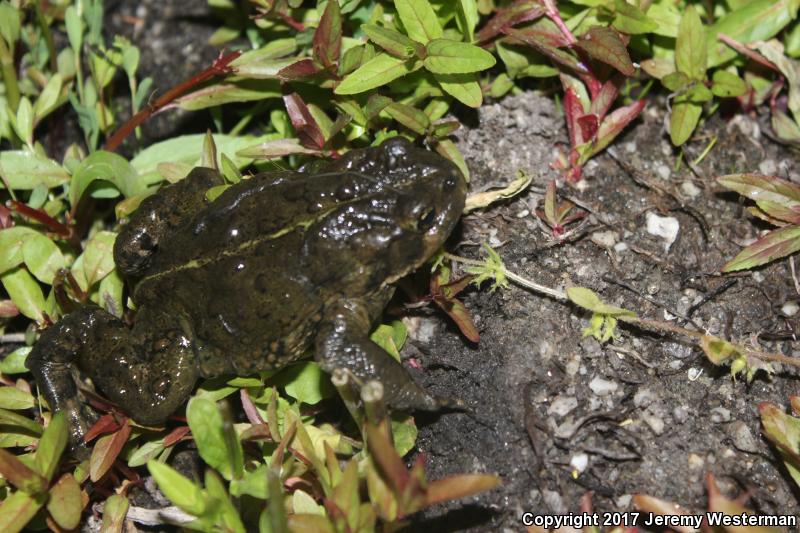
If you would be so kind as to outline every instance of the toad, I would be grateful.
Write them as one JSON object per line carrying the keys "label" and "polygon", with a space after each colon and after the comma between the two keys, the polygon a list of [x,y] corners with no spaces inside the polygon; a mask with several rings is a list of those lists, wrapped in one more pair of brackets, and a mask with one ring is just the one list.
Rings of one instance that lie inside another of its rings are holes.
{"label": "toad", "polygon": [[424,264],[442,245],[456,224],[465,204],[466,184],[456,165],[436,154],[413,146],[397,136],[375,147],[351,151],[335,161],[298,172],[263,173],[230,186],[211,202],[205,191],[225,182],[213,169],[196,168],[184,179],[145,199],[115,240],[114,257],[118,272],[129,279],[137,316],[132,327],[99,307],[87,305],[69,314],[44,332],[26,361],[52,409],[68,414],[73,446],[79,445],[94,416],[80,400],[72,366],[80,368],[103,394],[143,425],[159,425],[186,401],[199,377],[246,375],[285,366],[312,351],[325,372],[343,368],[359,381],[380,380],[387,403],[395,409],[433,410],[447,404],[415,384],[403,367],[369,339],[370,329],[394,293],[393,283]]}

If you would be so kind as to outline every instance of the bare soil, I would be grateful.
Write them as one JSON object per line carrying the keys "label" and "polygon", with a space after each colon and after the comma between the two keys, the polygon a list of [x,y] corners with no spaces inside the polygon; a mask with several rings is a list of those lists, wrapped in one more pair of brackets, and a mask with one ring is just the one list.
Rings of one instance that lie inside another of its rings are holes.
{"label": "bare soil", "polygon": [[[677,338],[624,327],[618,339],[603,345],[582,335],[589,314],[577,308],[514,286],[505,290],[472,292],[465,300],[481,331],[480,343],[471,347],[437,317],[419,380],[438,393],[459,395],[475,414],[446,414],[423,426],[417,448],[426,455],[433,477],[466,471],[497,472],[505,479],[499,490],[427,515],[435,531],[521,530],[520,516],[525,511],[541,514],[578,512],[581,495],[591,490],[596,511],[630,510],[631,494],[644,493],[681,504],[698,513],[706,508],[705,474],[710,471],[729,497],[750,490],[749,506],[761,514],[800,513],[794,487],[776,454],[761,436],[758,407],[765,400],[783,405],[798,391],[797,370],[775,364],[775,375],[759,373],[753,383],[732,380],[726,369],[711,365],[698,347]],[[594,289],[607,302],[636,311],[639,316],[663,320],[739,341],[757,337],[766,348],[792,356],[798,315],[786,316],[798,299],[788,259],[743,274],[719,276],[719,268],[760,231],[736,195],[720,191],[713,178],[722,174],[759,171],[798,182],[797,155],[763,137],[757,123],[744,115],[725,121],[715,116],[680,153],[671,147],[664,127],[666,110],[658,102],[650,103],[641,120],[604,153],[590,162],[579,186],[560,185],[559,195],[577,201],[592,214],[568,242],[553,246],[552,234],[532,215],[548,182],[561,176],[550,168],[556,146],[567,143],[564,120],[550,99],[530,92],[482,107],[473,126],[457,135],[472,173],[471,191],[508,183],[520,169],[535,177],[530,190],[514,200],[463,219],[463,233],[455,251],[465,256],[480,257],[479,243],[488,242],[500,253],[510,271],[554,288],[570,283]],[[673,244],[647,232],[647,213],[674,219],[680,228]],[[586,453],[587,465],[576,477],[570,461]],[[718,141],[705,158],[688,167],[714,137]]]}

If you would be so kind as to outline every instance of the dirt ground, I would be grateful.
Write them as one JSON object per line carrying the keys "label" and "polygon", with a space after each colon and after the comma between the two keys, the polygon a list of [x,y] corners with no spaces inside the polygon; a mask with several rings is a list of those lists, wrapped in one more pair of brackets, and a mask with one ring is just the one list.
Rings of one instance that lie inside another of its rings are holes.
{"label": "dirt ground", "polygon": [[[714,368],[697,348],[678,339],[626,328],[618,340],[604,345],[582,335],[589,315],[574,307],[513,286],[504,290],[470,290],[464,298],[481,334],[480,344],[468,344],[441,314],[416,317],[414,336],[404,354],[417,358],[424,368],[411,371],[431,392],[465,399],[472,412],[419,416],[418,452],[426,454],[431,479],[464,472],[500,473],[504,485],[490,493],[438,508],[420,517],[409,530],[452,531],[520,531],[519,516],[526,511],[542,514],[578,511],[579,498],[590,490],[597,510],[628,510],[631,494],[646,493],[702,511],[706,501],[704,475],[711,471],[729,497],[750,489],[750,506],[761,514],[800,513],[796,492],[776,455],[761,437],[757,408],[764,400],[786,405],[790,394],[798,394],[797,371],[780,367],[772,377],[761,374],[750,384],[732,380],[725,369]],[[528,91],[461,117],[467,126],[456,135],[472,172],[472,192],[508,183],[520,169],[534,176],[531,190],[510,201],[465,218],[451,248],[461,256],[481,257],[480,243],[487,242],[499,252],[509,270],[545,285],[562,288],[567,281],[597,291],[605,301],[634,310],[642,317],[662,319],[738,340],[757,335],[765,348],[791,355],[799,315],[787,316],[799,301],[787,260],[741,275],[720,277],[717,270],[761,230],[748,216],[736,195],[717,191],[714,176],[755,170],[800,182],[795,155],[768,140],[750,117],[713,118],[687,146],[683,160],[667,141],[664,103],[651,102],[639,120],[606,152],[588,163],[580,187],[560,186],[560,195],[579,201],[591,214],[571,241],[556,246],[532,214],[549,180],[560,177],[550,166],[557,146],[567,143],[564,122],[552,100]],[[208,64],[217,54],[205,44],[215,25],[204,2],[108,2],[107,34],[124,33],[142,48],[143,72],[156,77],[162,90]],[[177,115],[170,111],[146,126],[147,140],[206,129],[209,114]],[[675,243],[647,232],[647,220],[655,215],[674,219],[679,227]],[[695,159],[715,135],[718,141],[708,155],[690,169],[685,162]],[[587,462],[577,477],[570,462]]]}
{"label": "dirt ground", "polygon": [[[696,347],[676,339],[629,328],[616,341],[603,345],[581,335],[589,316],[579,309],[514,286],[505,291],[474,291],[465,299],[482,332],[479,345],[469,346],[437,317],[419,380],[439,394],[459,394],[477,414],[446,414],[424,426],[417,447],[426,454],[434,477],[458,471],[497,472],[506,480],[500,490],[431,514],[430,519],[440,531],[521,529],[519,518],[524,511],[544,514],[578,512],[579,498],[593,490],[595,510],[628,510],[632,493],[644,493],[678,503],[698,512],[706,508],[705,474],[710,471],[729,497],[750,489],[750,506],[760,514],[798,514],[800,507],[782,464],[761,436],[757,407],[764,400],[783,405],[798,391],[797,371],[777,366],[773,377],[760,373],[751,384],[732,380],[726,369],[714,367]],[[797,156],[765,138],[756,122],[742,115],[726,122],[716,116],[687,147],[681,164],[665,133],[665,107],[651,102],[640,121],[614,144],[612,150],[589,163],[580,187],[560,187],[561,195],[576,200],[593,214],[571,242],[553,246],[551,236],[532,215],[548,181],[560,177],[549,167],[556,145],[567,143],[564,122],[550,99],[529,92],[481,108],[473,125],[458,136],[472,173],[471,191],[509,182],[520,168],[535,177],[530,191],[507,203],[465,218],[457,254],[479,256],[478,242],[490,242],[513,272],[551,287],[563,287],[566,281],[598,291],[604,301],[636,311],[640,316],[664,320],[738,340],[756,336],[770,349],[792,355],[798,315],[790,316],[798,297],[787,260],[742,275],[720,276],[717,271],[759,232],[736,195],[721,192],[712,179],[726,173],[759,171],[798,182]],[[648,233],[646,220],[654,215],[674,219],[679,227],[674,243]],[[705,158],[690,169],[684,161],[695,159],[714,136],[718,142]],[[570,462],[584,454],[588,464],[575,479]]]}

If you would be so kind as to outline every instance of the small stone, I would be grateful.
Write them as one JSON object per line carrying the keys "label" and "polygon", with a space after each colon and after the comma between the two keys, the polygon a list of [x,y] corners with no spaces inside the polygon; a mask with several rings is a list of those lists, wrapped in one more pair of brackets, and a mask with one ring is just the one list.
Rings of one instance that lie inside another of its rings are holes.
{"label": "small stone", "polygon": [[646,407],[647,406],[654,402],[656,398],[654,393],[650,389],[646,387],[640,387],[636,392],[633,399],[634,405],[638,408]]}
{"label": "small stone", "polygon": [[699,378],[703,371],[703,369],[701,368],[694,367],[690,367],[687,372],[687,376],[690,382],[691,381],[695,381]]}
{"label": "small stone", "polygon": [[689,412],[687,406],[678,406],[673,409],[673,417],[675,421],[682,424],[686,422],[689,418]]}
{"label": "small stone", "polygon": [[775,175],[777,172],[777,164],[774,159],[769,158],[762,161],[759,165],[759,172],[765,175]]}
{"label": "small stone", "polygon": [[741,421],[735,421],[731,428],[731,433],[734,446],[741,451],[752,453],[757,453],[759,449],[758,443],[748,425]]}
{"label": "small stone", "polygon": [[791,301],[783,304],[781,311],[785,316],[790,317],[795,315],[800,309],[800,307],[796,301]]}
{"label": "small stone", "polygon": [[579,372],[581,364],[581,357],[575,354],[570,357],[566,363],[565,368],[567,375],[572,376],[576,375]]}
{"label": "small stone", "polygon": [[651,211],[646,213],[646,231],[650,234],[661,238],[665,241],[664,246],[665,251],[668,251],[670,247],[676,240],[680,228],[679,221],[673,217],[662,217]]}
{"label": "small stone", "polygon": [[629,142],[624,145],[625,152],[630,153],[635,153],[637,150],[637,144],[634,142]]}
{"label": "small stone", "polygon": [[715,423],[722,423],[730,421],[731,417],[731,414],[729,410],[723,407],[718,407],[711,410],[711,421]]}
{"label": "small stone", "polygon": [[620,509],[627,509],[632,501],[632,495],[628,494],[625,494],[620,496],[614,500],[616,507]]}
{"label": "small stone", "polygon": [[613,246],[619,238],[619,236],[617,232],[612,231],[601,231],[592,233],[590,238],[592,242],[604,248],[608,248]]}
{"label": "small stone", "polygon": [[664,164],[661,164],[656,167],[656,172],[662,180],[668,180],[671,175],[671,170],[669,166]]}
{"label": "small stone", "polygon": [[690,453],[688,457],[688,464],[689,468],[694,469],[699,469],[704,467],[705,461],[702,457],[694,453]]}
{"label": "small stone", "polygon": [[702,191],[702,190],[695,185],[692,181],[687,180],[682,183],[680,187],[682,193],[686,196],[690,198],[694,198],[698,196]]}
{"label": "small stone", "polygon": [[606,380],[598,376],[596,376],[589,384],[590,389],[598,396],[602,396],[611,394],[618,389],[618,384],[612,381]]}
{"label": "small stone", "polygon": [[579,474],[583,472],[587,467],[589,462],[589,458],[588,454],[584,453],[580,453],[573,455],[570,461],[570,466]]}
{"label": "small stone", "polygon": [[573,410],[578,406],[578,400],[573,396],[558,395],[552,402],[547,411],[548,414],[555,414],[562,417],[564,416]]}
{"label": "small stone", "polygon": [[619,242],[615,244],[613,248],[615,252],[620,253],[624,252],[628,249],[628,245],[624,242]]}
{"label": "small stone", "polygon": [[662,418],[649,413],[647,413],[642,417],[644,421],[656,435],[661,435],[664,431],[665,427],[665,423]]}

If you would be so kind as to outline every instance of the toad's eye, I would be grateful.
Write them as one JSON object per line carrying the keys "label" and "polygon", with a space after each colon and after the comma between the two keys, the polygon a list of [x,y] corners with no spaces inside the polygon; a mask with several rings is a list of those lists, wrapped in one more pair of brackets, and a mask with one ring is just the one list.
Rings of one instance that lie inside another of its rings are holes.
{"label": "toad's eye", "polygon": [[435,221],[436,217],[436,212],[434,208],[429,208],[420,215],[417,220],[417,229],[421,231],[426,231],[432,227]]}

